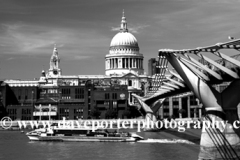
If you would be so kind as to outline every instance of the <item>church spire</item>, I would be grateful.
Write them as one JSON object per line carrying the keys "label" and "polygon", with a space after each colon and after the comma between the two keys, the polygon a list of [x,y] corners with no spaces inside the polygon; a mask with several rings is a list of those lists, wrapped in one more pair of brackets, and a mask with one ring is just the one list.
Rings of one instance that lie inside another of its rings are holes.
{"label": "church spire", "polygon": [[61,70],[59,64],[60,66],[60,60],[57,49],[56,44],[54,44],[54,47],[52,55],[50,60],[50,64],[49,75],[52,76],[56,76],[61,75]]}
{"label": "church spire", "polygon": [[123,13],[122,17],[121,26],[120,30],[123,32],[128,32],[127,25],[126,17],[124,15],[124,10],[123,8]]}
{"label": "church spire", "polygon": [[58,55],[58,53],[57,49],[56,44],[54,44],[53,55]]}

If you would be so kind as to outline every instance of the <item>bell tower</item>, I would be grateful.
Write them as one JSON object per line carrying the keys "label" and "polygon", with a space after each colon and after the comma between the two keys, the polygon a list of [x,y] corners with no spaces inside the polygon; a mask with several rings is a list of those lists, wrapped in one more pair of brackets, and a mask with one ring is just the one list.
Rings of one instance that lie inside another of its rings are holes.
{"label": "bell tower", "polygon": [[54,46],[53,53],[50,60],[50,67],[48,75],[52,77],[57,77],[61,75],[61,70],[59,66],[60,62],[60,60],[56,46],[55,44]]}

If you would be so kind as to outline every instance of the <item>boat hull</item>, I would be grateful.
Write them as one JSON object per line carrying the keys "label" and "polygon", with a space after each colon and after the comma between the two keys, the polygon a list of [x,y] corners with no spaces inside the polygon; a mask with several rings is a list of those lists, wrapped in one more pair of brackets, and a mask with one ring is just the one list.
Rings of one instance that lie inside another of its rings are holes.
{"label": "boat hull", "polygon": [[28,138],[32,141],[60,141],[77,142],[133,142],[137,141],[137,139],[132,137],[87,137],[71,136],[30,136],[29,134]]}

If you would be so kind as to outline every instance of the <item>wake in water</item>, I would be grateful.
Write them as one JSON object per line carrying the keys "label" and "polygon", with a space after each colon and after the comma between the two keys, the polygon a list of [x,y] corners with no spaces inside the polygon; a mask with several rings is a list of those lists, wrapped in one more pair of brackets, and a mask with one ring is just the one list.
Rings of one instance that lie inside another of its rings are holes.
{"label": "wake in water", "polygon": [[179,139],[147,139],[145,140],[141,140],[137,142],[144,143],[170,143],[174,144],[178,143],[191,144],[196,144],[187,140]]}

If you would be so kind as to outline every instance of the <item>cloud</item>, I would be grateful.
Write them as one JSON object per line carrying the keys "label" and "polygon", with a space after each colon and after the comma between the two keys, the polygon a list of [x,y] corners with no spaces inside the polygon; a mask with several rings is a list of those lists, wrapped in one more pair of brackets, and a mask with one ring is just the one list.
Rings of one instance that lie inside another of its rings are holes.
{"label": "cloud", "polygon": [[140,26],[133,27],[129,27],[129,31],[133,33],[139,33],[139,30],[143,29],[150,26],[151,25],[138,25]]}
{"label": "cloud", "polygon": [[111,31],[119,31],[120,29],[120,27],[111,27]]}
{"label": "cloud", "polygon": [[235,4],[240,2],[240,0],[202,0],[203,3],[207,3],[205,2],[210,3],[216,4],[217,3],[222,3]]}
{"label": "cloud", "polygon": [[14,57],[11,57],[6,60],[9,61],[15,59]]}
{"label": "cloud", "polygon": [[[101,34],[94,30],[82,29],[76,29],[68,27],[68,28],[48,26],[42,26],[31,24],[17,23],[12,24],[2,24],[2,30],[0,30],[2,36],[0,38],[1,52],[4,54],[29,55],[51,55],[54,44],[56,44],[61,57],[64,56],[69,57],[73,59],[85,59],[95,55],[102,51],[107,49],[110,41],[109,37]],[[89,56],[84,56],[86,54]]]}
{"label": "cloud", "polygon": [[74,60],[79,60],[91,58],[91,56],[86,56],[82,55],[84,56],[78,55],[74,57]]}
{"label": "cloud", "polygon": [[[140,33],[140,29],[141,30],[145,28],[151,26],[149,25],[143,25],[131,26],[131,24],[128,28],[129,32],[136,33]],[[120,27],[111,27],[111,31],[119,31],[120,29]]]}
{"label": "cloud", "polygon": [[[161,45],[170,46],[171,48],[175,47],[180,49],[185,48],[190,48],[195,47],[204,46],[221,41],[226,41],[229,35],[234,36],[239,35],[240,33],[239,29],[240,23],[238,19],[240,15],[238,5],[231,4],[227,5],[221,1],[223,3],[204,3],[201,1],[192,3],[187,8],[183,8],[175,12],[168,12],[164,14],[158,15],[153,18],[156,20],[154,24],[150,25],[155,29],[156,33],[152,35],[153,39],[159,40]],[[205,0],[204,2],[209,2]]]}
{"label": "cloud", "polygon": [[14,51],[19,54],[23,54],[36,53],[37,50],[54,44],[58,38],[59,37],[57,37],[53,35],[58,35],[57,31],[50,31],[45,28],[46,29],[36,26],[32,26],[20,23],[15,23],[17,24],[3,24],[2,26],[4,30],[3,37],[0,38],[0,42],[9,47],[10,46],[9,50]]}

